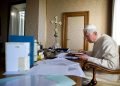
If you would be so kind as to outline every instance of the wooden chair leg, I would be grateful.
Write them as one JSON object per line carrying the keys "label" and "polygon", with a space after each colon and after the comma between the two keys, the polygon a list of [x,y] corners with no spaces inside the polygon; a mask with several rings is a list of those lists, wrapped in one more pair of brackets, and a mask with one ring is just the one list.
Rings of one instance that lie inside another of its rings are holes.
{"label": "wooden chair leg", "polygon": [[90,84],[89,82],[87,86],[96,86],[97,82],[96,77],[96,71],[94,67],[93,70],[93,77],[91,81],[90,80]]}

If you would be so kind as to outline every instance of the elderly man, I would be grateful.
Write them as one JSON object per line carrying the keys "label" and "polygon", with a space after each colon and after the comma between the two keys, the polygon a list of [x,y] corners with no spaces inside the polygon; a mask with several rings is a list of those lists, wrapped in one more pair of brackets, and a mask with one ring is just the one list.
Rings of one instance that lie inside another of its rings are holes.
{"label": "elderly man", "polygon": [[92,52],[86,52],[85,54],[79,55],[75,55],[77,56],[81,57],[79,58],[81,59],[90,61],[105,67],[111,69],[118,69],[119,67],[119,58],[118,47],[115,41],[109,36],[105,34],[99,34],[97,30],[96,26],[92,25],[87,25],[84,30],[84,35],[86,39],[87,39],[89,43],[94,43],[93,50]]}

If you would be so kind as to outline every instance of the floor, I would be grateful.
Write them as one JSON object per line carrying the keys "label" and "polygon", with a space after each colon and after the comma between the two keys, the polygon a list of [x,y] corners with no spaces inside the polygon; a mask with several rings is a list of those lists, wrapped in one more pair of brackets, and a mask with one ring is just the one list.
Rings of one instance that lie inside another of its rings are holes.
{"label": "floor", "polygon": [[[113,78],[111,78],[111,81],[107,80],[104,80],[99,77],[98,79],[97,77],[97,85],[95,86],[120,86],[120,80],[116,81],[112,81]],[[85,79],[84,77],[82,81],[83,82],[83,86],[86,86],[87,82],[88,84],[92,78],[93,77],[89,76],[86,74],[87,75]]]}
{"label": "floor", "polygon": [[97,85],[95,86],[120,86],[120,84],[114,84],[110,83],[102,82],[99,81]]}
{"label": "floor", "polygon": [[[96,86],[120,86],[120,83],[107,82],[99,81],[98,81]],[[87,79],[83,78],[83,85],[81,86],[86,86],[88,85],[86,84],[90,82],[90,79]]]}

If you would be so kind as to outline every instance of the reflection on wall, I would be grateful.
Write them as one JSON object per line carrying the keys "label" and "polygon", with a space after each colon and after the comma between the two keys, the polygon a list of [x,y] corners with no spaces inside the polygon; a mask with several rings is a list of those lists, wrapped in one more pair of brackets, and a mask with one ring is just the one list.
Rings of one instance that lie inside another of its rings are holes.
{"label": "reflection on wall", "polygon": [[13,5],[11,8],[10,18],[10,22],[9,25],[10,23],[9,28],[9,35],[24,35],[24,28],[25,14],[25,9],[26,5],[24,4],[20,4],[18,5]]}

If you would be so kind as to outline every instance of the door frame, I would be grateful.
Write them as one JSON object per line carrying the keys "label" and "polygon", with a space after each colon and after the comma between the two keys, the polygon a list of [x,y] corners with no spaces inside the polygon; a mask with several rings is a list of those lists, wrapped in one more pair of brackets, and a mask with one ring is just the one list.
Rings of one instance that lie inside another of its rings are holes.
{"label": "door frame", "polygon": [[[84,25],[85,27],[88,23],[89,25],[89,11],[81,11],[79,12],[64,12],[62,15],[62,24],[61,37],[61,44],[62,48],[67,48],[67,42],[68,28],[68,17],[76,17],[83,16],[84,18]],[[85,36],[84,39],[84,48],[83,46],[84,50],[88,50],[88,43],[85,39]]]}

